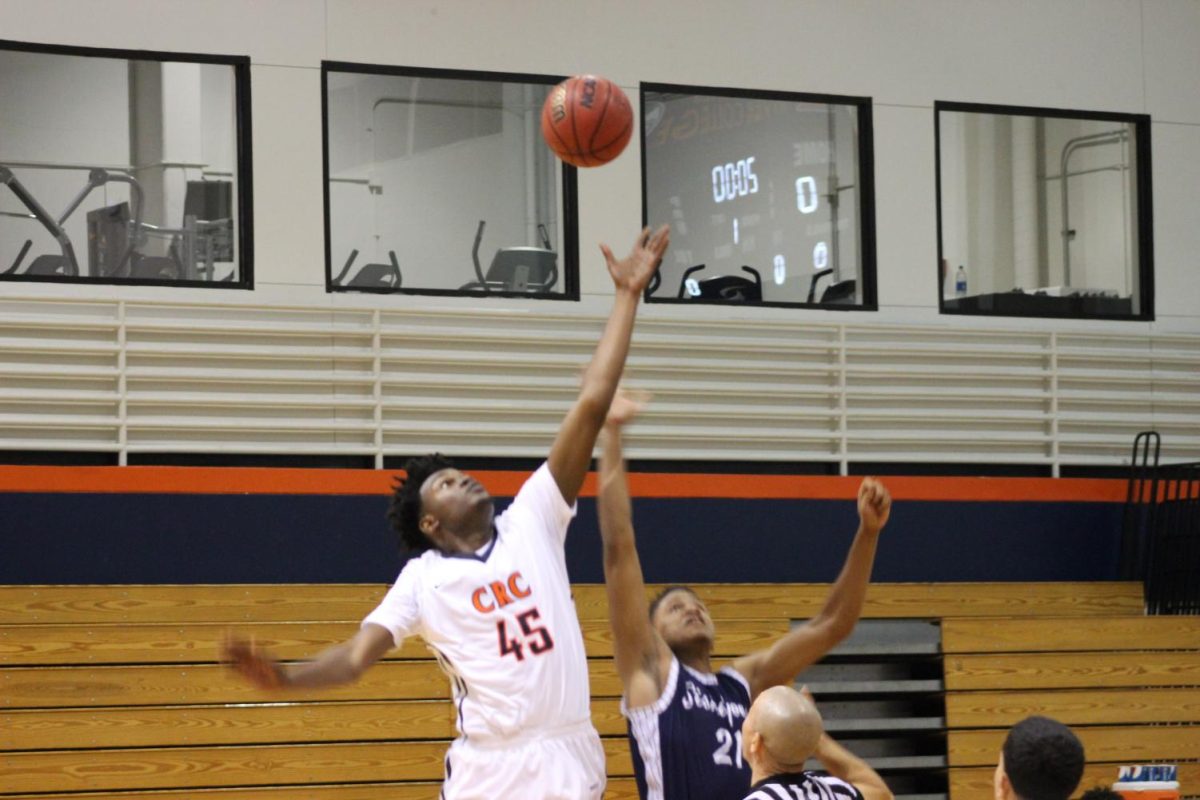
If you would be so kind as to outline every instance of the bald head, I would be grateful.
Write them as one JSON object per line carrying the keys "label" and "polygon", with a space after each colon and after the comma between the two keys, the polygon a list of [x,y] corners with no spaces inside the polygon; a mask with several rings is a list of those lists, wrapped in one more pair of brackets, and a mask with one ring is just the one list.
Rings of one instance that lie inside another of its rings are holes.
{"label": "bald head", "polygon": [[823,731],[822,719],[814,704],[799,692],[787,686],[776,686],[762,692],[751,706],[743,726],[743,741],[744,755],[757,775],[767,776],[784,772],[799,771],[816,749]]}

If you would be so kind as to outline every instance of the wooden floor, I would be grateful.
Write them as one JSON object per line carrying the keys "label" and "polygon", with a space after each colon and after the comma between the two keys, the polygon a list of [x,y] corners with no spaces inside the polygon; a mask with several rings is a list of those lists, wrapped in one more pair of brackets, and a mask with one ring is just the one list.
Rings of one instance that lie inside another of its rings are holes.
{"label": "wooden floor", "polygon": [[[266,694],[243,685],[216,664],[216,643],[228,628],[250,634],[285,657],[300,657],[350,636],[387,588],[379,585],[0,586],[0,798],[211,798],[215,800],[401,800],[436,797],[445,747],[454,734],[447,682],[419,640],[405,643],[356,685],[331,691]],[[957,800],[990,797],[991,769],[1007,726],[1032,712],[1054,716],[1076,727],[1089,753],[1086,783],[1111,782],[1119,762],[1178,761],[1184,787],[1199,787],[1200,753],[1200,619],[1143,617],[1140,585],[1125,583],[965,584],[876,584],[870,589],[864,618],[933,618],[942,621],[951,798]],[[719,657],[737,656],[766,645],[820,606],[828,586],[715,584],[697,587],[717,621]],[[574,586],[588,653],[594,718],[608,755],[609,798],[636,797],[618,697],[602,586]]]}

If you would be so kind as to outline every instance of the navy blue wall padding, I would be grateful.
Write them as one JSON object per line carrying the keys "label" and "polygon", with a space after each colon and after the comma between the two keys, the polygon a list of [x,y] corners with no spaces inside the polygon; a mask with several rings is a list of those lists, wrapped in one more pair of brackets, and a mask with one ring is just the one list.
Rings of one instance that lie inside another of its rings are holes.
{"label": "navy blue wall padding", "polygon": [[[402,562],[385,519],[388,498],[371,496],[0,493],[0,583],[179,583],[392,582]],[[898,501],[880,543],[873,579],[881,582],[1116,580],[1122,505],[1067,502],[955,502]],[[648,582],[827,582],[835,579],[858,522],[851,500],[635,499],[635,520],[642,563]],[[573,581],[590,583],[604,580],[594,499],[583,499],[567,540],[567,559]]]}

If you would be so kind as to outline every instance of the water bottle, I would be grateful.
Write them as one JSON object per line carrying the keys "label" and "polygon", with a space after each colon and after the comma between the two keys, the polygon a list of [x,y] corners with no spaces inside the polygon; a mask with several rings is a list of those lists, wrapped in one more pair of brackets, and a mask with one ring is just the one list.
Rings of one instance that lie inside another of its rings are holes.
{"label": "water bottle", "polygon": [[965,297],[967,294],[967,275],[964,268],[961,264],[956,272],[955,281],[955,297]]}

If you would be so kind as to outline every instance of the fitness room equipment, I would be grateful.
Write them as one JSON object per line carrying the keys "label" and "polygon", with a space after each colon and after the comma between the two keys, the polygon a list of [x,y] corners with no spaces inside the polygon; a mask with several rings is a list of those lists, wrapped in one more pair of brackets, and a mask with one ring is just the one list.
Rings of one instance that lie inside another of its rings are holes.
{"label": "fitness room equipment", "polygon": [[363,266],[347,284],[343,282],[359,253],[358,249],[353,249],[340,273],[333,281],[334,286],[367,290],[374,289],[399,290],[402,285],[402,273],[394,250],[388,252],[390,263],[370,263]]}
{"label": "fitness room equipment", "polygon": [[[196,218],[194,211],[202,208],[205,193],[225,198],[224,205],[228,208],[232,185],[228,182],[189,182],[185,202],[185,219],[182,228],[167,228],[142,221],[143,191],[139,182],[131,175],[111,173],[104,168],[90,168],[85,185],[56,221],[6,167],[0,166],[0,179],[32,213],[28,214],[3,213],[12,216],[36,219],[46,228],[60,245],[62,255],[39,255],[22,274],[31,275],[77,277],[81,273],[73,246],[63,226],[93,190],[113,182],[129,184],[132,203],[122,202],[87,212],[88,250],[88,274],[93,277],[168,281],[187,280],[214,280],[214,262],[222,257],[232,260],[232,217],[210,220]],[[136,250],[148,235],[170,238],[169,256],[147,256]],[[28,240],[4,275],[15,275],[33,243]],[[213,192],[206,184],[227,187]],[[223,280],[233,280],[233,272]]]}
{"label": "fitness room equipment", "polygon": [[544,293],[552,291],[558,277],[555,252],[551,249],[548,233],[543,223],[537,226],[544,247],[510,247],[497,250],[485,276],[478,256],[486,221],[480,220],[474,241],[472,256],[477,280],[461,286],[459,291],[480,290],[485,292]]}
{"label": "fitness room equipment", "polygon": [[[89,268],[92,274],[108,277],[162,280],[214,281],[227,282],[234,280],[236,270],[221,278],[216,278],[216,261],[233,261],[232,183],[227,181],[188,181],[185,189],[183,225],[177,228],[155,225],[142,220],[142,187],[132,176],[110,174],[103,170],[93,170],[89,177],[89,186],[84,193],[110,180],[130,183],[134,214],[130,217],[129,203],[121,203],[88,212]],[[150,236],[169,240],[166,256],[143,255],[136,250]],[[136,241],[131,245],[126,243],[131,231],[136,232]]]}
{"label": "fitness room equipment", "polygon": [[98,168],[90,170],[86,184],[61,217],[65,221],[92,191],[111,182],[125,183],[129,185],[133,211],[131,216],[129,203],[121,203],[88,212],[89,274],[106,278],[120,278],[178,280],[181,276],[180,265],[169,258],[144,256],[135,252],[139,233],[142,229],[143,190],[139,182],[130,175],[116,174]]}
{"label": "fitness room equipment", "polygon": [[[0,181],[12,191],[31,213],[25,214],[10,212],[0,212],[8,216],[35,219],[45,227],[59,244],[61,251],[61,255],[39,255],[30,264],[23,274],[28,275],[74,277],[79,275],[79,269],[73,246],[67,233],[62,227],[61,222],[65,221],[66,215],[60,220],[55,220],[6,166],[0,166]],[[5,275],[15,275],[32,245],[32,240],[26,240],[12,265],[0,274]]]}
{"label": "fitness room equipment", "polygon": [[218,280],[215,273],[216,262],[234,262],[232,181],[202,180],[186,182],[182,227],[176,229],[164,228],[144,223],[141,228],[149,234],[171,238],[170,252],[183,267],[185,279],[229,282],[235,279],[236,269]]}
{"label": "fitness room equipment", "polygon": [[831,280],[830,285],[826,287],[822,293],[819,301],[815,301],[818,282],[822,277],[834,274],[834,268],[830,267],[815,271],[811,279],[806,303],[820,302],[818,304],[854,305],[856,300],[856,280],[852,279],[844,280]]}
{"label": "fitness room equipment", "polygon": [[751,267],[743,265],[740,269],[750,275],[750,278],[737,275],[717,275],[698,280],[690,277],[695,273],[705,269],[706,264],[699,264],[685,270],[681,279],[677,297],[681,299],[704,299],[737,302],[756,303],[762,301],[762,284],[760,272]]}

